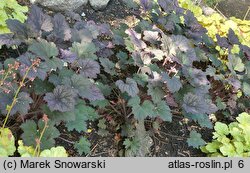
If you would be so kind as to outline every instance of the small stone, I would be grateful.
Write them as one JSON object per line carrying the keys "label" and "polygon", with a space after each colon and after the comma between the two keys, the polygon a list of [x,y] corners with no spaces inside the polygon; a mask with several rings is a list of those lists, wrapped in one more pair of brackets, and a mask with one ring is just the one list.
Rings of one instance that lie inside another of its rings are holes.
{"label": "small stone", "polygon": [[105,7],[106,9],[106,7],[108,4],[110,0],[89,0],[90,4],[91,5],[93,9],[98,10],[103,10]]}
{"label": "small stone", "polygon": [[40,5],[48,8],[54,11],[69,11],[74,10],[83,5],[87,5],[88,1],[89,0],[31,0],[29,1],[33,4],[40,4]]}
{"label": "small stone", "polygon": [[84,12],[80,15],[83,17],[87,16],[86,15]]}
{"label": "small stone", "polygon": [[216,13],[217,12],[213,9],[209,7],[204,7],[206,6],[202,7],[203,13],[208,16],[214,14],[212,13]]}

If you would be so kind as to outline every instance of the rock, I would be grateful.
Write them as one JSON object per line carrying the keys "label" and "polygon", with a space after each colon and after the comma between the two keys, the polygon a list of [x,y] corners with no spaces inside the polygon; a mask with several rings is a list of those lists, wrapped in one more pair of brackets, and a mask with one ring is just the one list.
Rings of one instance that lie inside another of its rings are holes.
{"label": "rock", "polygon": [[214,14],[212,13],[216,13],[217,12],[213,9],[209,7],[205,6],[203,6],[202,9],[204,14],[208,16]]}
{"label": "rock", "polygon": [[83,17],[85,17],[86,15],[83,11],[81,15]]}
{"label": "rock", "polygon": [[87,5],[88,1],[89,0],[30,0],[31,3],[39,4],[50,9],[54,11],[69,11],[74,10],[83,5]]}
{"label": "rock", "polygon": [[90,4],[91,5],[93,9],[98,10],[102,10],[106,7],[110,0],[89,0]]}

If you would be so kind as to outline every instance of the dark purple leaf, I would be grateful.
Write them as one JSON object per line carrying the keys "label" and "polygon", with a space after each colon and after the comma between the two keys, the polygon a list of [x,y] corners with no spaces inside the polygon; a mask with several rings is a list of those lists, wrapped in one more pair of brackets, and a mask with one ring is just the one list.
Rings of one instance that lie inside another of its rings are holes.
{"label": "dark purple leaf", "polygon": [[141,35],[137,33],[132,29],[128,29],[127,31],[126,29],[126,33],[129,35],[132,42],[132,44],[134,44],[137,48],[141,49],[145,49],[147,46],[141,39]]}
{"label": "dark purple leaf", "polygon": [[229,46],[229,45],[228,41],[226,37],[221,37],[217,34],[216,33],[217,43],[218,45],[223,48],[228,48]]}
{"label": "dark purple leaf", "polygon": [[185,95],[183,99],[183,104],[182,106],[185,111],[185,112],[195,114],[208,114],[215,113],[218,109],[212,102],[212,101],[199,96],[195,95],[191,93],[189,93]]}
{"label": "dark purple leaf", "polygon": [[91,33],[93,38],[96,39],[99,35],[99,27],[94,21],[90,20],[91,21],[87,21],[86,24],[85,28],[89,30]]}
{"label": "dark purple leaf", "polygon": [[227,80],[229,83],[230,84],[236,89],[234,90],[237,90],[241,88],[241,81],[239,81],[239,80],[234,78],[234,76],[233,78],[232,76],[227,79]]}
{"label": "dark purple leaf", "polygon": [[48,37],[53,38],[54,38],[55,42],[57,40],[68,41],[71,37],[71,30],[68,24],[65,19],[65,17],[61,14],[59,13],[55,15],[53,19],[53,30],[50,36]]}
{"label": "dark purple leaf", "polygon": [[[21,113],[19,114],[23,115],[27,114],[30,108],[30,104],[34,102],[33,101],[30,97],[28,93],[24,92],[20,92],[18,95],[17,100],[13,108],[12,109],[10,114],[13,115],[17,113]],[[4,93],[0,93],[0,110],[1,110],[3,114],[5,114],[7,113],[6,109],[9,104],[10,106],[12,102],[15,94],[13,93],[15,92],[12,92],[8,94]]]}
{"label": "dark purple leaf", "polygon": [[15,45],[20,45],[21,43],[21,41],[19,40],[17,40],[13,38],[14,34],[0,34],[0,46],[2,45],[6,45],[8,47]]}
{"label": "dark purple leaf", "polygon": [[130,78],[126,78],[126,82],[124,84],[124,81],[120,80],[116,81],[115,83],[117,87],[122,91],[120,92],[127,92],[130,96],[134,97],[135,96],[139,93],[139,89],[136,82],[132,79]]}
{"label": "dark purple leaf", "polygon": [[178,105],[175,100],[173,96],[171,94],[167,94],[169,95],[166,95],[166,98],[165,96],[167,104],[172,107],[178,107]]}
{"label": "dark purple leaf", "polygon": [[228,39],[231,45],[235,44],[239,44],[240,43],[238,37],[237,36],[231,28],[230,27],[228,34]]}
{"label": "dark purple leaf", "polygon": [[169,13],[173,11],[176,11],[178,6],[178,1],[176,0],[158,0],[158,3],[163,10],[167,13]]}
{"label": "dark purple leaf", "polygon": [[15,38],[22,39],[27,39],[28,37],[28,32],[27,25],[23,23],[22,24],[19,20],[13,19],[9,19],[7,20],[6,21],[7,25],[11,32],[15,34]]}
{"label": "dark purple leaf", "polygon": [[101,91],[96,85],[92,85],[89,89],[89,90],[87,93],[86,91],[84,97],[91,101],[100,100],[104,100],[104,97]]}
{"label": "dark purple leaf", "polygon": [[78,65],[80,68],[81,75],[82,74],[86,77],[92,78],[96,78],[98,76],[96,75],[100,73],[100,67],[99,63],[93,60],[89,59],[80,59],[78,62]]}
{"label": "dark purple leaf", "polygon": [[109,25],[105,23],[101,24],[98,26],[100,34],[109,35],[109,36],[113,34],[112,33],[111,30],[110,25]]}
{"label": "dark purple leaf", "polygon": [[207,85],[209,84],[209,80],[208,82],[206,75],[206,72],[204,72],[201,70],[193,68],[187,67],[185,68],[183,68],[183,73],[188,80],[194,87]]}
{"label": "dark purple leaf", "polygon": [[80,97],[85,98],[92,101],[97,100],[103,100],[104,98],[104,97],[100,90],[92,83],[90,79],[86,78],[81,75],[74,74],[72,77],[68,77],[63,79],[62,83],[70,88],[72,88]]}
{"label": "dark purple leaf", "polygon": [[[36,56],[30,53],[26,53],[24,54],[19,57],[18,56],[18,60],[20,63],[20,69],[19,67],[20,73],[23,77],[24,76],[27,70],[27,68],[29,68],[32,64],[32,60],[33,62],[36,58]],[[45,67],[42,65],[40,67],[40,65],[37,67],[31,68],[27,76],[27,78],[32,79],[30,80],[34,80],[37,77],[41,79],[42,80],[44,80],[46,78],[47,74],[47,68],[43,68]]]}
{"label": "dark purple leaf", "polygon": [[[250,61],[250,47],[243,45],[241,45],[241,48],[247,59]],[[1,35],[0,34],[0,36],[1,36]],[[1,42],[1,41],[0,40],[0,42]]]}
{"label": "dark purple leaf", "polygon": [[86,42],[91,42],[93,39],[93,37],[90,31],[89,30],[84,28],[84,29],[79,30],[75,29],[72,29],[71,32],[72,35],[71,40],[73,42],[79,42],[79,43],[83,41]]}
{"label": "dark purple leaf", "polygon": [[58,85],[54,90],[53,93],[47,93],[44,98],[44,99],[47,103],[51,111],[53,111],[57,110],[63,112],[71,111],[73,110],[76,103],[75,99],[76,95],[75,91],[68,87],[62,85]]}
{"label": "dark purple leaf", "polygon": [[34,41],[29,47],[28,50],[32,52],[41,58],[41,59],[46,60],[50,60],[51,57],[53,57],[57,56],[59,52],[58,51],[57,47],[56,47],[55,43],[51,42],[47,42],[46,40],[42,39],[38,41]]}
{"label": "dark purple leaf", "polygon": [[51,21],[51,19],[49,15],[43,13],[41,8],[38,7],[34,5],[31,8],[29,16],[27,20],[27,23],[33,33],[30,34],[32,34],[40,36],[42,30],[47,32],[52,31],[53,27],[53,25]]}
{"label": "dark purple leaf", "polygon": [[146,12],[150,10],[152,10],[153,5],[151,0],[140,0],[141,5],[144,11]]}
{"label": "dark purple leaf", "polygon": [[77,54],[72,52],[69,50],[59,49],[61,59],[62,59],[67,62],[72,63],[77,59]]}

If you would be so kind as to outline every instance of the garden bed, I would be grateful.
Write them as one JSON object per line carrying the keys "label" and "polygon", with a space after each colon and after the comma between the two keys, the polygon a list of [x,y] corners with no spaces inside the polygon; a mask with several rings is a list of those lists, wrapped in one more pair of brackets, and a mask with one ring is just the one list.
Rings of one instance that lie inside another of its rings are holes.
{"label": "garden bed", "polygon": [[[8,20],[8,26],[14,35],[10,34],[0,35],[0,41],[2,45],[0,56],[3,82],[0,89],[0,109],[2,126],[11,131],[6,135],[10,143],[2,146],[21,146],[18,151],[12,149],[6,149],[6,155],[15,156],[35,156],[44,155],[43,150],[49,149],[55,146],[62,146],[70,157],[82,156],[97,157],[141,156],[160,157],[194,157],[207,156],[200,148],[213,140],[213,127],[217,122],[230,123],[236,121],[236,117],[241,113],[250,111],[249,101],[250,89],[249,72],[250,48],[240,42],[234,31],[230,30],[222,36],[216,36],[216,42],[208,37],[206,29],[199,23],[191,12],[185,10],[172,2],[168,5],[164,0],[154,4],[150,1],[143,1],[141,8],[129,8],[119,0],[113,0],[104,11],[94,11],[90,6],[81,7],[74,12],[60,14],[30,4],[26,1],[20,0],[20,4],[27,5],[31,9],[27,22],[23,24],[13,20]],[[24,141],[24,146],[20,145],[20,140]],[[14,70],[10,74],[8,69]],[[225,138],[232,139],[225,134]]]}

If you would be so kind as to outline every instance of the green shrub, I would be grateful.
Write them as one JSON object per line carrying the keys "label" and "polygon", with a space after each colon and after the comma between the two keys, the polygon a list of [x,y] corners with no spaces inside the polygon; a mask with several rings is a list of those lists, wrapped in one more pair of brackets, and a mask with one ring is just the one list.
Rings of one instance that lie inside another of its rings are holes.
{"label": "green shrub", "polygon": [[26,20],[26,16],[25,14],[28,10],[29,9],[25,6],[22,6],[17,3],[16,0],[1,0],[0,3],[0,34],[7,33],[11,32],[10,31],[7,26],[6,21],[8,19],[16,19],[22,22],[24,22]]}
{"label": "green shrub", "polygon": [[202,11],[202,8],[197,5],[191,0],[178,0],[181,7],[188,10],[192,11],[199,22],[203,27],[207,29],[207,33],[209,37],[213,38],[214,41],[217,41],[217,36],[215,35],[218,35],[222,37],[226,37],[228,33],[228,32],[231,28],[235,33],[239,39],[242,44],[245,45],[250,46],[250,21],[248,20],[242,20],[234,17],[226,18],[217,12],[210,15],[204,15]]}
{"label": "green shrub", "polygon": [[221,157],[225,156],[232,157],[249,157],[250,155],[250,114],[244,112],[240,114],[237,118],[237,122],[233,122],[228,125],[225,124],[220,122],[217,122],[214,127],[215,132],[213,134],[213,141],[205,146],[201,147],[201,149],[203,152],[208,154],[208,156],[215,157]]}

